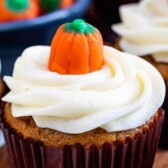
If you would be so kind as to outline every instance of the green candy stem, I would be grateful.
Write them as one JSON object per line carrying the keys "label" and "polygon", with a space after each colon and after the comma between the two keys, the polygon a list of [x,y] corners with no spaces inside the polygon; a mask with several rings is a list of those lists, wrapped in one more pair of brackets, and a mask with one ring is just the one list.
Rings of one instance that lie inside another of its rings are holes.
{"label": "green candy stem", "polygon": [[29,6],[29,2],[30,4],[29,0],[5,0],[5,4],[8,10],[12,11],[13,12],[21,12],[26,11],[26,10]]}
{"label": "green candy stem", "polygon": [[51,12],[59,8],[60,2],[60,0],[40,0],[41,5],[45,12],[46,11],[47,12]]}
{"label": "green candy stem", "polygon": [[64,30],[70,32],[78,33],[83,34],[91,34],[95,32],[96,28],[93,26],[85,22],[85,21],[81,19],[77,19],[75,20],[71,23],[66,23],[64,27]]}

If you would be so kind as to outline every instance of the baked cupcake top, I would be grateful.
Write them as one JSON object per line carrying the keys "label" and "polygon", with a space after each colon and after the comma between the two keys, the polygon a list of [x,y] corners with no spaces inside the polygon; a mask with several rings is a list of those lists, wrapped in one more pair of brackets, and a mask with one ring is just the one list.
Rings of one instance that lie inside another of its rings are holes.
{"label": "baked cupcake top", "polygon": [[55,129],[62,132],[75,134],[89,131],[99,127],[104,129],[109,132],[126,130],[140,126],[146,123],[156,112],[163,102],[165,93],[164,81],[158,71],[150,64],[138,57],[126,53],[120,52],[111,47],[103,46],[101,36],[97,29],[81,20],[75,20],[74,22],[62,25],[58,30],[52,42],[51,47],[47,46],[34,46],[26,49],[16,61],[13,73],[13,77],[3,77],[11,91],[2,100],[12,103],[12,115],[15,117],[32,116],[38,127]]}
{"label": "baked cupcake top", "polygon": [[113,25],[112,28],[117,34],[121,36],[120,46],[122,50],[139,56],[150,55],[158,62],[168,62],[168,1],[166,0],[143,0],[140,2],[141,3],[124,5],[120,7],[120,15],[122,22],[118,24]]}

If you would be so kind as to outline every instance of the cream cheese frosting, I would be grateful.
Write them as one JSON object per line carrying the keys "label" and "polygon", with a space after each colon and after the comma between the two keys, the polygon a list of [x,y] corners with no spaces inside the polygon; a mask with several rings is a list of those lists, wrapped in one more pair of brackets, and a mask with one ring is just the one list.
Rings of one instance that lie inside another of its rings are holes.
{"label": "cream cheese frosting", "polygon": [[168,62],[168,1],[166,0],[142,0],[140,3],[124,5],[120,7],[120,14],[122,22],[118,24],[113,25],[112,28],[114,32],[121,36],[120,46],[122,50],[139,56],[150,55],[158,62]]}
{"label": "cream cheese frosting", "polygon": [[165,88],[163,79],[157,70],[151,65],[142,59],[130,54],[120,52],[110,47],[104,46],[104,64],[101,70],[82,75],[61,75],[55,72],[49,71],[47,66],[50,52],[50,47],[46,46],[34,46],[25,50],[17,60],[14,68],[13,77],[6,76],[4,79],[11,91],[2,99],[4,101],[12,103],[12,115],[15,117],[32,116],[35,122],[38,127],[55,129],[62,132],[76,134],[85,132],[100,127],[109,132],[125,130],[135,128],[144,124],[151,118],[162,104],[165,96]]}

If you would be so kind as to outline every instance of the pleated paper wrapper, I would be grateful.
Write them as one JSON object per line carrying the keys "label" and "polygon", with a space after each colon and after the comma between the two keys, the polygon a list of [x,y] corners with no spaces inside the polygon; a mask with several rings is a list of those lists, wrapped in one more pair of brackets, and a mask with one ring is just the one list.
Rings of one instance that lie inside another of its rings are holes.
{"label": "pleated paper wrapper", "polygon": [[80,144],[76,144],[71,146],[66,145],[62,148],[58,148],[44,145],[42,142],[36,142],[32,139],[25,139],[6,123],[3,114],[3,110],[1,110],[1,117],[0,123],[6,142],[6,144],[12,168],[152,168],[153,163],[155,154],[158,144],[162,125],[164,117],[164,112],[161,108],[158,112],[158,116],[153,122],[149,124],[149,128],[145,127],[140,135],[139,132],[133,139],[127,138],[124,142],[118,140],[113,143],[106,143],[101,146],[92,145],[86,148]]}

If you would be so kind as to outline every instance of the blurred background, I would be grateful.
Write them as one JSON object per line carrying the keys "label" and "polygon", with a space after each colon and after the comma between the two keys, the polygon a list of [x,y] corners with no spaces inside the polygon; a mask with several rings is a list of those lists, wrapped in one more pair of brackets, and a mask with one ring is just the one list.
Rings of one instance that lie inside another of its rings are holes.
{"label": "blurred background", "polygon": [[[0,22],[0,56],[2,63],[2,69],[1,76],[8,75],[12,75],[13,64],[16,59],[22,52],[25,48],[34,45],[50,45],[53,36],[55,32],[59,25],[65,22],[69,22],[77,18],[84,18],[88,22],[92,24],[98,28],[101,32],[105,41],[113,43],[115,36],[111,30],[111,25],[114,23],[119,22],[119,18],[118,7],[123,4],[128,3],[137,2],[137,0],[75,0],[60,0],[60,4],[54,5],[55,0],[38,0],[33,0],[40,4],[40,12],[35,16],[31,19],[23,18],[19,21],[17,17],[11,19],[10,17],[4,18],[6,11],[1,7]],[[14,2],[19,2],[16,0],[10,0],[13,1],[12,8],[19,10],[25,5],[26,0],[20,0],[20,4],[14,4]],[[0,2],[0,6],[2,7],[2,2]],[[34,13],[36,12],[32,11],[32,16]],[[0,0],[5,1],[7,0]]]}
{"label": "blurred background", "polygon": [[120,22],[119,11],[119,6],[124,5],[122,4],[135,3],[139,1],[140,0],[93,0],[90,7],[88,12],[87,17],[88,22],[89,22],[97,27],[101,32],[103,36],[104,41],[114,43],[114,42],[116,35],[112,32],[111,27],[112,24]]}
{"label": "blurred background", "polygon": [[[52,4],[48,4],[49,0],[29,0],[34,1],[39,5],[40,1],[42,3],[37,11],[37,15],[30,19],[24,19],[18,20],[17,17],[15,19],[8,17],[4,21],[4,16],[8,16],[5,13],[2,2],[7,0],[0,0],[0,57],[2,68],[0,74],[1,78],[5,75],[12,75],[12,71],[14,63],[17,58],[22,52],[26,48],[30,46],[37,45],[50,45],[52,38],[60,24],[67,22],[70,22],[76,18],[83,18],[88,22],[92,24],[99,29],[102,34],[105,43],[113,44],[116,38],[115,34],[111,29],[111,25],[115,23],[120,22],[119,11],[119,6],[123,4],[138,2],[140,0],[69,0],[60,0],[58,4],[53,7]],[[168,159],[168,154],[161,151],[159,151],[156,157],[156,162],[154,168],[161,167],[161,160],[163,162]],[[9,168],[7,156],[5,153],[5,149],[0,148],[0,153],[3,158],[0,157],[0,162],[5,168]],[[11,8],[19,10],[25,7],[27,0],[20,0],[21,4],[11,6]],[[1,132],[0,133],[0,147],[4,142]],[[25,15],[20,14],[24,17]]]}

